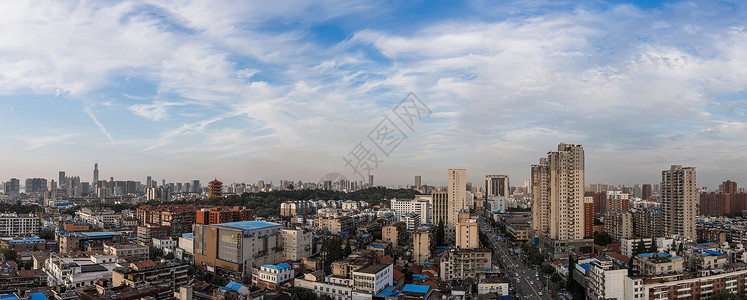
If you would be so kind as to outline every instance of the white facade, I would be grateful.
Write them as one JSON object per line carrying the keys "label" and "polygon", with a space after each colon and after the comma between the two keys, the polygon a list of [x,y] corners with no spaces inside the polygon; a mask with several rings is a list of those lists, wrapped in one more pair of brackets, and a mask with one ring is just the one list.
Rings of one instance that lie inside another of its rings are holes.
{"label": "white facade", "polygon": [[[650,238],[645,238],[641,239],[621,239],[621,254],[628,257],[632,257],[632,255],[640,240],[643,240],[647,250],[650,248],[652,239]],[[659,237],[654,239],[657,247],[657,252],[668,252],[672,245],[674,240],[670,238]]]}
{"label": "white facade", "polygon": [[70,289],[92,286],[100,279],[105,279],[112,280],[112,272],[116,264],[117,256],[95,256],[79,258],[75,258],[59,257],[54,255],[45,261],[43,269],[47,275],[47,282],[49,287],[58,286],[64,286]]}
{"label": "white facade", "polygon": [[408,231],[414,231],[421,223],[420,215],[419,215],[415,213],[407,213],[409,214],[402,215],[400,219],[403,223],[404,222]]}
{"label": "white facade", "polygon": [[597,300],[606,299],[625,299],[626,290],[625,286],[628,270],[624,268],[616,268],[612,262],[608,260],[603,260],[595,259],[589,263],[589,270],[587,282],[587,299]]}
{"label": "white facade", "polygon": [[170,238],[166,239],[162,239],[152,238],[152,246],[159,249],[163,249],[174,250],[177,246],[177,241]]}
{"label": "white facade", "polygon": [[257,281],[262,281],[279,285],[293,279],[294,275],[294,271],[290,264],[285,263],[275,265],[262,265],[259,270],[255,278],[253,278],[255,285]]}
{"label": "white facade", "polygon": [[19,216],[13,213],[14,214],[0,214],[0,236],[15,236],[36,235],[39,233],[41,221],[39,217],[33,215],[25,216]]}
{"label": "white facade", "polygon": [[283,245],[285,260],[290,260],[295,261],[310,257],[312,254],[312,235],[310,231],[302,229],[296,229],[286,228],[281,231],[283,241]]}
{"label": "white facade", "polygon": [[192,235],[190,234],[186,235],[186,234],[179,237],[178,243],[178,247],[182,249],[187,253],[188,253],[193,256],[194,254],[194,239]]}
{"label": "white facade", "polygon": [[491,282],[485,281],[487,282],[482,282],[478,283],[477,287],[478,291],[478,295],[481,295],[491,293],[495,293],[501,296],[509,296],[509,283],[506,281],[495,282]]}
{"label": "white facade", "polygon": [[390,204],[393,211],[394,211],[398,221],[402,221],[401,217],[406,214],[411,213],[419,214],[421,223],[432,223],[431,214],[431,205],[429,199],[419,198],[415,199],[404,199],[400,200],[396,199],[391,199]]}
{"label": "white facade", "polygon": [[336,300],[344,300],[351,299],[353,293],[352,288],[352,280],[348,278],[343,278],[332,276],[323,276],[323,274],[306,273],[303,278],[298,278],[294,280],[294,286],[297,287],[312,290],[319,296],[326,295]]}
{"label": "white facade", "polygon": [[495,211],[499,210],[504,211],[507,209],[506,197],[504,196],[487,196],[486,199],[491,211]]}
{"label": "white facade", "polygon": [[365,294],[376,294],[388,286],[393,285],[393,264],[387,265],[374,265],[363,268],[353,272],[353,285],[355,291]]}

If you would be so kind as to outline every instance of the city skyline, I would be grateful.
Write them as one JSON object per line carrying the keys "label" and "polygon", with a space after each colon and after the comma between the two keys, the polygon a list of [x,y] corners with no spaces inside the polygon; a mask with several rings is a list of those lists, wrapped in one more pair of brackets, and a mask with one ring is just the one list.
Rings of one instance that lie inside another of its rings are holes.
{"label": "city skyline", "polygon": [[467,168],[467,181],[479,186],[486,174],[505,174],[519,181],[530,177],[530,164],[560,142],[585,145],[587,182],[605,182],[613,184],[659,183],[660,171],[672,165],[694,166],[698,171],[698,187],[717,188],[725,179],[747,184],[745,171],[747,122],[744,118],[747,50],[747,16],[744,5],[693,1],[621,1],[553,4],[510,2],[495,4],[478,1],[351,4],[333,1],[308,4],[281,1],[272,5],[227,2],[183,3],[42,1],[36,4],[0,3],[1,22],[6,30],[0,32],[0,123],[4,128],[0,181],[40,177],[54,180],[59,169],[90,182],[94,162],[100,162],[100,177],[142,181],[147,175],[176,182],[217,178],[225,182],[255,182],[262,179],[316,181],[327,173],[338,172],[354,181],[342,158],[411,91],[429,107],[433,114],[422,120],[373,172],[377,186],[413,184],[413,176],[422,175],[422,184],[445,185],[444,173],[451,168]]}

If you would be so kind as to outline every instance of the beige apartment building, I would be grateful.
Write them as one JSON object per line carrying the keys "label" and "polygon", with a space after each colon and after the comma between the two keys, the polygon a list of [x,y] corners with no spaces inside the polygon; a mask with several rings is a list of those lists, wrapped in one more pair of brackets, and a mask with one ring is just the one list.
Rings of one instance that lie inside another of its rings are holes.
{"label": "beige apartment building", "polygon": [[448,197],[447,204],[447,219],[445,225],[447,241],[454,242],[456,239],[456,227],[459,221],[459,213],[468,208],[467,197],[466,169],[448,169],[448,178],[447,193]]}
{"label": "beige apartment building", "polygon": [[675,235],[695,241],[696,237],[695,225],[696,221],[696,204],[698,200],[696,180],[696,172],[695,167],[683,167],[680,165],[672,165],[670,169],[662,171],[661,197],[664,216],[664,227],[666,236],[670,236]]}
{"label": "beige apartment building", "polygon": [[532,207],[533,229],[554,240],[578,240],[584,238],[584,152],[583,145],[559,143],[557,152],[549,152],[547,158],[541,158],[539,164],[532,165],[531,172],[533,203]]}
{"label": "beige apartment building", "polygon": [[413,257],[417,265],[422,265],[431,258],[431,254],[435,248],[435,227],[430,225],[420,225],[417,229],[413,234]]}
{"label": "beige apartment building", "polygon": [[456,236],[456,247],[468,249],[475,248],[479,248],[479,229],[476,216],[471,216],[468,212],[460,213],[459,222],[457,225]]}

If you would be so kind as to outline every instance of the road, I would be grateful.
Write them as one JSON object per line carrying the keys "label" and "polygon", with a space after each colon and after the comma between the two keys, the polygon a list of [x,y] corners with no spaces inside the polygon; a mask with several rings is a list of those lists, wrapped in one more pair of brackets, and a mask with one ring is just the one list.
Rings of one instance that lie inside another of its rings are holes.
{"label": "road", "polygon": [[511,279],[513,286],[518,287],[517,294],[520,299],[551,299],[547,290],[541,284],[535,274],[537,270],[529,268],[522,263],[518,256],[509,254],[509,248],[503,239],[497,235],[494,229],[481,219],[479,219],[480,230],[487,235],[489,240],[492,245],[494,251],[494,255],[498,258]]}

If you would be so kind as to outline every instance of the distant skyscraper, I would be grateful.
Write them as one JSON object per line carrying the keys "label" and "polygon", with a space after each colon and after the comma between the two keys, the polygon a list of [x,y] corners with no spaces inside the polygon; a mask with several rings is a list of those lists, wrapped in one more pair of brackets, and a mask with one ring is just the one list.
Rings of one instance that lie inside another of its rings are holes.
{"label": "distant skyscraper", "polygon": [[547,158],[541,158],[539,164],[531,166],[532,206],[532,225],[534,230],[545,234],[553,240],[570,240],[583,239],[585,234],[584,229],[584,153],[582,145],[560,143],[557,152],[549,152]]}
{"label": "distant skyscraper", "polygon": [[146,189],[150,189],[150,188],[154,187],[153,184],[152,178],[151,176],[147,176],[146,179]]}
{"label": "distant skyscraper", "polygon": [[369,175],[369,187],[373,187],[374,185],[374,175]]}
{"label": "distant skyscraper", "polygon": [[98,162],[94,164],[93,177],[93,181],[94,187],[98,184],[99,178]]}
{"label": "distant skyscraper", "polygon": [[27,178],[25,182],[25,193],[42,193],[47,191],[47,180],[43,178]]}
{"label": "distant skyscraper", "polygon": [[65,171],[59,171],[58,185],[60,186],[64,186],[66,184]]}
{"label": "distant skyscraper", "polygon": [[10,180],[4,183],[4,193],[7,195],[15,195],[20,193],[20,181],[16,178],[11,178]]}
{"label": "distant skyscraper", "polygon": [[680,165],[672,165],[670,169],[662,171],[661,195],[664,218],[665,236],[677,235],[696,241],[695,225],[697,195],[696,172],[695,167],[683,167]]}
{"label": "distant skyscraper", "polygon": [[421,176],[415,176],[415,186],[418,188],[422,187],[421,186]]}
{"label": "distant skyscraper", "polygon": [[644,199],[650,199],[652,196],[652,188],[651,184],[643,184],[642,187],[642,193],[641,198]]}
{"label": "distant skyscraper", "polygon": [[506,175],[486,175],[485,180],[485,196],[499,196],[506,197],[510,196],[509,177]]}
{"label": "distant skyscraper", "polygon": [[193,180],[191,185],[192,187],[192,192],[200,194],[202,192],[201,187],[200,181],[198,180]]}

